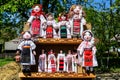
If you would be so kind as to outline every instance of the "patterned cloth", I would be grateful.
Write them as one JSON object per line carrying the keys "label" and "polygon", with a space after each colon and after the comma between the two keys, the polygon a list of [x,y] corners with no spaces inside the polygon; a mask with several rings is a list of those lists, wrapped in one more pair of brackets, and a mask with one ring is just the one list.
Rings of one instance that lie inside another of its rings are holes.
{"label": "patterned cloth", "polygon": [[74,19],[73,22],[73,34],[80,34],[80,19]]}

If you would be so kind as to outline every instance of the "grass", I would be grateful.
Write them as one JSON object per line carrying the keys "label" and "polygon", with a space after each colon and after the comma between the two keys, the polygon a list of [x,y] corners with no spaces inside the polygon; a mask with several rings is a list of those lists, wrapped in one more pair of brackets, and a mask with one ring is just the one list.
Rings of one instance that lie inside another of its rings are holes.
{"label": "grass", "polygon": [[9,63],[13,61],[13,59],[11,58],[3,58],[1,59],[0,60],[0,67],[4,66],[4,65]]}

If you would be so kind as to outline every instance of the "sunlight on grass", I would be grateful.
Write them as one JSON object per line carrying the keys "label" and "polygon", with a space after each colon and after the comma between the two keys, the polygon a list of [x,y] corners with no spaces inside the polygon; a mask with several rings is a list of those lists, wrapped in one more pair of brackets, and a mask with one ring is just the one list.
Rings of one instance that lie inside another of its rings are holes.
{"label": "sunlight on grass", "polygon": [[3,58],[5,59],[0,59],[0,67],[4,66],[4,65],[9,63],[13,61],[13,59],[11,58]]}

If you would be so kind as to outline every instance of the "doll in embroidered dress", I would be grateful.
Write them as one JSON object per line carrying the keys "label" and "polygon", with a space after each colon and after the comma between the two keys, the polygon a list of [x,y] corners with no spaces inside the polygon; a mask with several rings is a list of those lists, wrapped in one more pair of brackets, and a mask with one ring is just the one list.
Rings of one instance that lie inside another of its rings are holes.
{"label": "doll in embroidered dress", "polygon": [[56,59],[55,54],[52,49],[48,52],[48,72],[51,73],[57,72],[56,71]]}
{"label": "doll in embroidered dress", "polygon": [[62,72],[62,73],[66,71],[65,56],[65,52],[64,54],[62,50],[61,49],[59,54],[58,52],[57,61],[57,70],[58,72]]}
{"label": "doll in embroidered dress", "polygon": [[93,68],[93,67],[98,66],[97,60],[96,57],[96,48],[94,44],[94,38],[92,32],[89,30],[85,30],[83,33],[82,37],[83,41],[82,42],[77,49],[79,57],[79,64],[83,66],[81,67],[85,67],[86,69],[86,71],[89,75],[91,71],[93,73],[94,73]]}
{"label": "doll in embroidered dress", "polygon": [[31,41],[31,36],[30,31],[29,33],[28,31],[24,33],[23,36],[23,41],[20,41],[22,42],[18,45],[17,52],[18,53],[20,53],[21,57],[21,64],[23,67],[22,71],[24,72],[22,73],[30,73],[31,71],[30,67],[32,66],[30,65],[35,65],[36,64],[35,61],[35,56],[33,55],[37,55],[36,54],[35,50],[36,46],[32,40]]}
{"label": "doll in embroidered dress", "polygon": [[47,25],[45,26],[47,26],[46,28],[46,32],[45,35],[46,33],[46,38],[58,38],[58,36],[56,32],[57,26],[56,22],[52,13],[47,13],[49,14],[46,14],[47,21]]}
{"label": "doll in embroidered dress", "polygon": [[44,28],[45,30],[46,18],[45,20],[44,14],[42,10],[42,5],[38,4],[35,4],[32,8],[32,10],[31,15],[26,24],[26,26],[31,26],[30,29],[30,31],[33,37],[37,37],[37,36],[41,37],[45,37],[44,33],[45,35],[45,31]]}
{"label": "doll in embroidered dress", "polygon": [[78,62],[77,55],[77,50],[73,50],[72,54],[73,56],[73,60],[74,68],[73,69],[75,70],[73,70],[76,74],[77,72],[77,66]]}
{"label": "doll in embroidered dress", "polygon": [[69,21],[71,26],[71,33],[72,37],[80,37],[81,36],[84,29],[84,25],[86,25],[86,21],[84,17],[85,17],[85,13],[82,8],[82,6],[78,5],[72,5],[69,11],[68,16]]}
{"label": "doll in embroidered dress", "polygon": [[47,72],[47,57],[45,53],[44,49],[42,49],[42,53],[43,54],[39,55],[39,60],[38,61],[39,63],[38,68],[38,72]]}
{"label": "doll in embroidered dress", "polygon": [[73,57],[71,50],[68,50],[68,53],[66,57],[66,61],[67,65],[66,69],[68,70],[65,70],[69,73],[70,73],[74,72],[74,68]]}
{"label": "doll in embroidered dress", "polygon": [[58,21],[59,33],[58,31],[59,38],[71,38],[70,27],[71,27],[70,24],[67,19],[67,14],[63,12],[63,13],[60,14],[58,18],[59,23]]}

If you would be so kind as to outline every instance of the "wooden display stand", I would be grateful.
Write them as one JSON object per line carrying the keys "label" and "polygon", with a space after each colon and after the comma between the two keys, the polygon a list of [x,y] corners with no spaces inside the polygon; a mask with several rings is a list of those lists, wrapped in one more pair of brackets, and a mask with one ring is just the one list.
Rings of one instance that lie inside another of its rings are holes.
{"label": "wooden display stand", "polygon": [[36,48],[36,54],[37,52],[36,59],[36,64],[37,62],[36,66],[33,66],[31,70],[33,70],[33,73],[32,71],[31,76],[26,76],[21,72],[19,73],[19,77],[23,80],[29,80],[27,79],[35,80],[39,80],[45,78],[43,79],[48,78],[46,79],[51,78],[60,78],[64,79],[62,78],[68,79],[72,78],[77,79],[79,78],[83,80],[90,80],[95,79],[96,76],[91,73],[92,74],[88,75],[86,74],[84,69],[80,66],[77,67],[78,71],[78,73],[40,73],[36,72],[38,71],[37,69],[38,65],[37,67],[38,63],[38,58],[41,53],[41,50],[44,49],[48,52],[50,49],[53,49],[57,57],[57,53],[61,50],[62,50],[66,53],[69,51],[67,50],[72,50],[77,49],[77,48],[82,41],[83,40],[75,38],[69,39],[48,39],[38,38],[37,41],[35,41],[37,47]]}

